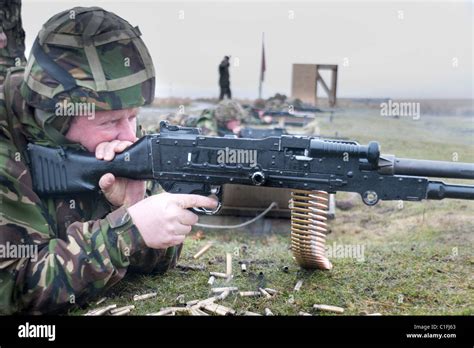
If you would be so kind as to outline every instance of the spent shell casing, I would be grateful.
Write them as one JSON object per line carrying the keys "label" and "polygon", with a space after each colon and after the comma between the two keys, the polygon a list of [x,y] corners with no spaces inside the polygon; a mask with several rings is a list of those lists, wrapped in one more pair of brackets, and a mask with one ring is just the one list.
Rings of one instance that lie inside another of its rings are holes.
{"label": "spent shell casing", "polygon": [[272,297],[267,291],[262,288],[259,288],[260,293],[267,298],[271,298]]}
{"label": "spent shell casing", "polygon": [[213,244],[213,242],[209,242],[202,248],[192,257],[195,259],[197,259],[203,255],[204,253],[208,251]]}
{"label": "spent shell casing", "polygon": [[114,304],[92,310],[83,315],[88,316],[100,316],[105,314],[111,310],[117,308],[117,305],[115,304]]}
{"label": "spent shell casing", "polygon": [[317,310],[331,312],[338,313],[342,313],[344,312],[344,308],[330,305],[320,304],[315,304],[314,303],[313,308]]}
{"label": "spent shell casing", "polygon": [[126,309],[112,313],[110,314],[113,316],[123,316],[129,314],[131,311],[132,310],[128,308]]}
{"label": "spent shell casing", "polygon": [[190,307],[195,305],[199,303],[201,301],[199,300],[193,300],[186,302],[186,306]]}
{"label": "spent shell casing", "polygon": [[243,291],[239,292],[239,294],[241,297],[252,297],[261,296],[262,294],[258,291]]}
{"label": "spent shell casing", "polygon": [[134,295],[133,300],[136,301],[145,300],[157,296],[157,292],[152,292],[154,293],[149,293],[141,295]]}
{"label": "spent shell casing", "polygon": [[213,288],[210,290],[214,293],[219,293],[223,292],[227,290],[231,292],[236,291],[238,291],[238,288],[236,287],[216,287],[218,288]]}
{"label": "spent shell casing", "polygon": [[208,316],[210,315],[200,309],[196,307],[191,307],[189,311],[192,316]]}
{"label": "spent shell casing", "polygon": [[300,290],[303,283],[303,280],[298,280],[298,281],[295,286],[294,289],[294,291],[298,291]]}
{"label": "spent shell casing", "polygon": [[116,308],[111,310],[110,313],[113,314],[117,313],[118,312],[123,311],[128,309],[131,310],[135,309],[135,306],[133,305],[126,305],[128,306],[118,307]]}
{"label": "spent shell casing", "polygon": [[273,312],[268,308],[265,308],[264,311],[265,311],[265,315],[268,316],[274,316]]}
{"label": "spent shell casing", "polygon": [[278,293],[278,291],[274,289],[270,288],[265,288],[263,289],[272,295],[276,295],[274,294]]}
{"label": "spent shell casing", "polygon": [[226,253],[226,273],[227,277],[230,277],[232,274],[232,257],[231,253]]}
{"label": "spent shell casing", "polygon": [[209,272],[210,276],[212,276],[220,278],[228,278],[227,274],[226,273],[216,272]]}
{"label": "spent shell casing", "polygon": [[172,311],[171,309],[167,308],[163,309],[162,308],[159,312],[147,313],[146,316],[162,316],[170,314]]}
{"label": "spent shell casing", "polygon": [[208,279],[208,284],[211,285],[213,285],[215,281],[216,277],[214,276],[210,276],[209,281]]}
{"label": "spent shell casing", "polygon": [[185,312],[189,310],[189,308],[185,307],[168,307],[164,308],[161,308],[159,312],[149,313],[145,315],[148,316],[157,316],[174,315],[174,313],[178,311]]}
{"label": "spent shell casing", "polygon": [[211,304],[207,304],[202,308],[210,312],[220,315],[224,316],[229,315],[234,315],[236,311],[230,308],[218,304],[212,303]]}
{"label": "spent shell casing", "polygon": [[218,300],[223,300],[227,298],[230,294],[230,290],[226,290],[224,291],[219,295],[217,297]]}

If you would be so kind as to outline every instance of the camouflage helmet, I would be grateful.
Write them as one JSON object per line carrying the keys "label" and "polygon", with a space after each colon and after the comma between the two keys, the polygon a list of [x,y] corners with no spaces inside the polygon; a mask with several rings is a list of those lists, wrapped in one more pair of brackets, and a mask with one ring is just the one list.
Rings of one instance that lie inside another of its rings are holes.
{"label": "camouflage helmet", "polygon": [[237,102],[232,100],[224,100],[220,102],[215,110],[215,118],[218,124],[225,125],[227,121],[234,120],[241,120],[245,119],[248,115],[246,110]]}
{"label": "camouflage helmet", "polygon": [[99,7],[76,7],[55,15],[44,24],[35,41],[29,58],[21,88],[21,94],[27,104],[41,111],[34,115],[41,125],[50,124],[63,135],[67,131],[70,117],[57,117],[55,113],[59,103],[83,103],[94,104],[94,111],[116,110],[142,106],[153,102],[155,87],[155,74],[151,57],[141,38],[140,30],[120,17]]}

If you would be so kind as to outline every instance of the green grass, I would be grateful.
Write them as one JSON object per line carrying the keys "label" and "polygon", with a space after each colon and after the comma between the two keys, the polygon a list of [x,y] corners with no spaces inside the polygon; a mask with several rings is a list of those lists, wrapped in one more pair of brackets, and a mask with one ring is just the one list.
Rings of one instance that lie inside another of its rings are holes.
{"label": "green grass", "polygon": [[[185,301],[212,297],[208,283],[208,271],[225,272],[225,252],[233,253],[234,278],[228,283],[218,278],[214,286],[236,286],[241,290],[254,290],[261,286],[273,288],[280,292],[271,299],[257,298],[243,298],[233,295],[219,302],[240,312],[246,310],[263,313],[266,306],[277,315],[295,315],[300,311],[315,313],[311,306],[316,303],[345,307],[345,314],[357,315],[364,311],[369,313],[378,312],[384,315],[474,315],[473,262],[474,202],[453,200],[416,202],[404,202],[402,207],[396,202],[382,202],[374,207],[365,207],[359,198],[349,194],[338,194],[338,200],[353,200],[354,208],[345,211],[337,210],[336,219],[330,222],[332,231],[326,243],[360,245],[364,247],[364,263],[351,258],[331,258],[334,268],[330,271],[311,271],[299,269],[289,249],[289,221],[267,219],[266,224],[272,223],[271,233],[263,233],[263,220],[248,230],[205,230],[203,240],[187,239],[180,263],[205,265],[204,271],[183,271],[175,268],[163,275],[130,276],[109,291],[106,304],[115,303],[119,306],[134,303],[136,307],[132,314],[139,315],[159,311],[161,307],[175,306],[178,295],[184,295]],[[420,120],[381,118],[373,109],[366,112],[338,112],[331,124],[326,116],[320,121],[321,134],[333,134],[337,130],[340,135],[365,143],[370,140],[378,140],[383,146],[383,152],[393,153],[400,157],[451,160],[453,152],[457,153],[460,161],[474,161],[473,141],[474,127],[472,117],[422,115]],[[192,255],[210,240],[215,240],[214,246],[199,260],[192,259]],[[158,291],[156,298],[133,303],[133,295]],[[247,273],[241,273],[238,261],[250,260]],[[299,293],[292,290],[299,279],[305,281]],[[95,306],[91,305],[88,309],[71,311],[75,316]],[[242,253],[242,245],[248,246],[246,254]],[[281,269],[285,266],[290,267],[287,273]],[[215,224],[212,217],[204,220]]]}

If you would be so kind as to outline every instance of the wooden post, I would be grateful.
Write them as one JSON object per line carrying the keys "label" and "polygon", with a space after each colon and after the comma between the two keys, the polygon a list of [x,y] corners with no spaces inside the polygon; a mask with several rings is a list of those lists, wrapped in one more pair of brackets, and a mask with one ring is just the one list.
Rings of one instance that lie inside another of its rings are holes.
{"label": "wooden post", "polygon": [[315,68],[316,69],[315,76],[315,96],[314,101],[315,99],[315,104],[317,104],[318,92],[318,80],[320,79],[319,70],[319,65],[316,65]]}
{"label": "wooden post", "polygon": [[333,106],[336,104],[336,97],[337,83],[338,67],[339,66],[335,65],[332,70],[332,74],[331,91],[330,105]]}

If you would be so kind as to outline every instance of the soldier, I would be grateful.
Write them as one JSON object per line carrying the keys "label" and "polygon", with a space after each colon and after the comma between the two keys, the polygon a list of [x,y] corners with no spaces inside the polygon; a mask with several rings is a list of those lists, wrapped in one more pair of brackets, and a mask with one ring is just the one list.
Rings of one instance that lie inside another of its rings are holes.
{"label": "soldier", "polygon": [[200,128],[203,135],[216,135],[223,136],[227,134],[234,134],[238,135],[240,131],[242,121],[248,117],[248,113],[238,102],[230,100],[223,100],[218,105],[215,110],[208,109],[202,110],[200,117],[190,117],[185,120],[184,125],[190,127],[196,127]]}
{"label": "soldier", "polygon": [[229,67],[230,63],[229,62],[230,56],[225,56],[219,66],[219,75],[220,95],[219,100],[223,100],[226,95],[230,100],[231,98],[230,82]]}
{"label": "soldier", "polygon": [[[142,40],[140,31],[121,18],[98,7],[86,8],[77,7],[54,16],[43,26],[32,49],[27,68],[10,68],[0,95],[0,141],[0,246],[7,246],[16,253],[0,253],[0,314],[23,312],[37,314],[62,310],[74,303],[81,304],[109,288],[123,278],[127,272],[162,272],[174,266],[179,256],[186,235],[199,218],[186,208],[197,207],[216,208],[217,202],[213,199],[196,195],[155,194],[144,182],[115,177],[109,173],[101,177],[99,184],[101,191],[93,194],[72,194],[67,197],[55,198],[39,197],[32,189],[32,179],[28,166],[28,155],[25,149],[28,143],[75,148],[95,153],[97,159],[109,161],[137,140],[137,116],[140,106],[151,103],[154,97],[155,77],[152,60]],[[70,107],[89,106],[72,114],[64,113]],[[37,252],[24,256],[21,247],[32,247]]]}
{"label": "soldier", "polygon": [[25,33],[22,27],[21,16],[21,0],[3,0],[0,5],[0,85],[3,84],[6,74],[6,70],[11,67],[24,65],[25,61],[24,51],[25,47],[24,43],[25,37]]}

